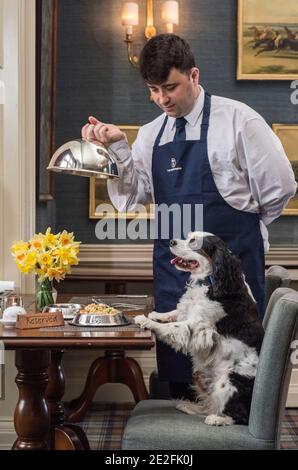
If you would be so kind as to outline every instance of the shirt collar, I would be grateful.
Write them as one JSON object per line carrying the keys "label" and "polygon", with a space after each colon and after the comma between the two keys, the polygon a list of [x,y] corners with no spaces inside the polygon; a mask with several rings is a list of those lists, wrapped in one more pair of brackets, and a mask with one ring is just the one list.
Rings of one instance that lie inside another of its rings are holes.
{"label": "shirt collar", "polygon": [[[194,106],[190,113],[189,113],[183,117],[186,119],[187,123],[193,127],[195,127],[203,110],[204,104],[205,95],[205,91],[201,85],[200,84],[200,89],[201,91],[195,102]],[[175,128],[176,118],[173,117],[169,117],[168,119],[170,127],[172,130]]]}

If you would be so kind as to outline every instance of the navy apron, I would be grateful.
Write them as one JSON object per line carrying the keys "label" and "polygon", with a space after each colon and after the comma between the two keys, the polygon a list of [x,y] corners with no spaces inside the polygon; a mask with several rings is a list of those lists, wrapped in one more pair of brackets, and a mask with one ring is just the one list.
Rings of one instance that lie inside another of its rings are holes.
{"label": "navy apron", "polygon": [[[240,258],[243,272],[257,302],[260,318],[263,314],[265,265],[264,267],[264,248],[262,236],[260,230],[260,218],[259,214],[240,211],[230,206],[221,195],[216,187],[209,162],[207,146],[207,137],[211,104],[211,96],[206,92],[204,105],[200,140],[188,140],[177,142],[172,142],[159,146],[160,140],[165,128],[168,118],[166,117],[154,144],[152,160],[152,173],[156,208],[163,204],[170,206],[174,204],[189,204],[194,211],[196,204],[203,204],[203,231],[210,232],[224,240],[230,250]],[[173,257],[169,248],[169,240],[173,238],[173,217],[169,225],[169,239],[161,239],[160,234],[155,238],[153,260],[155,305],[155,311],[162,313],[175,309],[179,299],[183,295],[190,274],[178,270],[169,263]],[[191,382],[191,363],[189,358],[181,353],[176,353],[174,349],[162,342],[157,341],[157,358],[158,370],[160,379],[181,382]],[[193,216],[191,231],[202,230],[202,227],[195,227]]]}

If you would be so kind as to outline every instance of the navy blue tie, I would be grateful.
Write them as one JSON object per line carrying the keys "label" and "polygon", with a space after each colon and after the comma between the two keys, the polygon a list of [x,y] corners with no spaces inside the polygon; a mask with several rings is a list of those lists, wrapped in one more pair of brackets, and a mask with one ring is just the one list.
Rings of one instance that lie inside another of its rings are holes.
{"label": "navy blue tie", "polygon": [[174,138],[174,142],[183,141],[187,140],[186,139],[186,135],[185,126],[187,122],[185,118],[183,117],[181,117],[176,119],[176,130]]}

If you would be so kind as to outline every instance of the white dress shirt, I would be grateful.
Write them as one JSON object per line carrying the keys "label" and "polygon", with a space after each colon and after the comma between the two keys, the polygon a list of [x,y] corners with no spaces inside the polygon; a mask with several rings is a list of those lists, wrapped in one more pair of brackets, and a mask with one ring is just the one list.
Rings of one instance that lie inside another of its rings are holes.
{"label": "white dress shirt", "polygon": [[[264,242],[265,253],[269,249],[267,225],[279,216],[288,202],[295,194],[297,186],[291,166],[279,139],[259,114],[248,106],[238,101],[212,95],[210,119],[207,140],[208,156],[215,183],[219,192],[228,204],[239,210],[261,214],[260,226]],[[109,195],[115,207],[120,211],[132,210],[136,204],[146,204],[154,199],[151,167],[153,146],[166,115],[162,114],[153,121],[141,127],[131,150],[125,140],[112,144],[110,148],[116,153],[120,180],[108,180]],[[201,86],[201,91],[191,112],[186,117],[186,140],[199,140],[200,135],[205,93]],[[175,118],[169,117],[159,145],[173,141],[175,132]]]}

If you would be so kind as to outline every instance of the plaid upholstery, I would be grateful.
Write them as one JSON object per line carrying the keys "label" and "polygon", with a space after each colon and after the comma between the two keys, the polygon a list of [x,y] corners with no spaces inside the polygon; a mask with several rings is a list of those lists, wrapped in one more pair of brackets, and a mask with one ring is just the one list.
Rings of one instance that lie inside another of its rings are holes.
{"label": "plaid upholstery", "polygon": [[[83,422],[79,423],[83,428],[88,438],[92,450],[114,450],[121,449],[121,442],[124,429],[127,421],[131,412],[134,407],[134,403],[95,403],[88,412]],[[281,449],[286,450],[298,450],[298,409],[287,409],[283,421],[281,436]]]}
{"label": "plaid upholstery", "polygon": [[298,450],[298,408],[295,409],[287,409],[283,420],[281,432],[281,449],[286,450]]}
{"label": "plaid upholstery", "polygon": [[121,449],[121,444],[123,432],[131,411],[135,407],[134,403],[94,403],[88,411],[83,422],[79,423],[85,432],[89,441],[91,450],[100,450],[98,449],[114,450]]}

